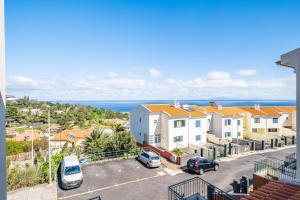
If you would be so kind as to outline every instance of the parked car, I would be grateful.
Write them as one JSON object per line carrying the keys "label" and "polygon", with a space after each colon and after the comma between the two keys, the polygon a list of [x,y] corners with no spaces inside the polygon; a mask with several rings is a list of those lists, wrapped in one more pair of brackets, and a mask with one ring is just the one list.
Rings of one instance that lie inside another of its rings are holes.
{"label": "parked car", "polygon": [[217,161],[213,160],[209,160],[205,158],[201,157],[193,157],[187,161],[187,168],[191,171],[192,171],[201,175],[206,171],[213,170],[217,171],[219,168],[219,163]]}
{"label": "parked car", "polygon": [[159,155],[153,152],[149,151],[145,151],[139,154],[137,159],[141,162],[145,164],[148,168],[155,167],[160,167],[161,163]]}
{"label": "parked car", "polygon": [[81,169],[80,164],[78,160],[77,156],[73,155],[71,156],[65,156],[62,161],[61,166],[61,172],[60,170],[61,178],[61,187],[64,189],[69,189],[73,188],[80,187],[83,181],[83,175]]}
{"label": "parked car", "polygon": [[88,164],[92,161],[88,158],[84,158],[79,160],[80,164]]}

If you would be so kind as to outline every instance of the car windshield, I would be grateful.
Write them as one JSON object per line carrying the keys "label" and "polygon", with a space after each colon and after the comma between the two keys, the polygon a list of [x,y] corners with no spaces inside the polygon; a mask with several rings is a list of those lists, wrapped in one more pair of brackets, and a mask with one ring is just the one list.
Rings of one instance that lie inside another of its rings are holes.
{"label": "car windshield", "polygon": [[159,156],[154,156],[150,158],[153,160],[159,160]]}
{"label": "car windshield", "polygon": [[74,166],[66,167],[64,171],[64,175],[71,175],[80,173],[80,167],[77,165],[78,166]]}

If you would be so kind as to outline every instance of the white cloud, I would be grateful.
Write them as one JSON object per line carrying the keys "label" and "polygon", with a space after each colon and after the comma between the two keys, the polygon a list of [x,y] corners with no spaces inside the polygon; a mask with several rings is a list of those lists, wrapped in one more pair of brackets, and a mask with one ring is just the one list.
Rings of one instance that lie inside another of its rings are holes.
{"label": "white cloud", "polygon": [[160,77],[162,75],[161,71],[160,71],[157,69],[152,68],[148,69],[148,70],[151,76],[152,77],[157,78],[155,77]]}
{"label": "white cloud", "polygon": [[208,73],[208,78],[211,79],[226,79],[230,77],[230,73],[222,71],[212,71]]}
{"label": "white cloud", "polygon": [[25,76],[11,76],[7,78],[7,90],[8,94],[12,94],[18,96],[28,95],[38,99],[50,99],[54,100],[63,99],[150,99],[214,99],[218,98],[237,99],[288,99],[295,98],[295,87],[296,82],[295,77],[288,77],[250,80],[244,79],[231,78],[229,73],[215,73],[210,73],[205,77],[191,77],[187,79],[181,79],[169,78],[164,80],[150,81],[135,77],[129,78],[125,78],[121,76],[108,78],[88,77],[84,79],[74,81],[70,80],[33,79]]}
{"label": "white cloud", "polygon": [[254,69],[240,69],[238,72],[239,75],[242,76],[252,76],[256,75],[256,70]]}

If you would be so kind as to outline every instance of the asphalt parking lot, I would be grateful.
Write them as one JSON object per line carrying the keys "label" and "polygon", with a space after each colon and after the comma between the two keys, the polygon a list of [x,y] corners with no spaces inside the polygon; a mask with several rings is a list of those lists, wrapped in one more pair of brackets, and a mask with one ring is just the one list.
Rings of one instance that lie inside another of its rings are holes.
{"label": "asphalt parking lot", "polygon": [[[196,174],[192,174],[184,170],[173,171],[164,167],[149,169],[134,159],[127,159],[129,160],[110,161],[105,163],[94,165],[85,166],[83,169],[84,181],[81,187],[70,190],[64,190],[58,189],[58,195],[59,199],[65,199],[86,200],[96,196],[101,196],[102,200],[137,200],[141,199],[146,200],[155,200],[153,199],[163,200],[167,199],[168,193],[168,186],[196,176]],[[231,188],[229,184],[235,179],[239,179],[242,175],[253,175],[254,161],[261,157],[266,155],[282,159],[287,155],[295,152],[295,148],[292,148],[258,155],[252,155],[241,157],[231,161],[220,162],[220,170],[207,172],[200,177],[226,191],[230,190]]]}

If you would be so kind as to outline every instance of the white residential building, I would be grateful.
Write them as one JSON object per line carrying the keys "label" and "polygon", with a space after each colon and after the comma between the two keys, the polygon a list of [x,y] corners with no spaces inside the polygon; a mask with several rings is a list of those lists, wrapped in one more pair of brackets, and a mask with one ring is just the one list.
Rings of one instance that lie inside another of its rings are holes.
{"label": "white residential building", "polygon": [[296,116],[293,114],[296,108],[293,106],[262,106],[256,105],[253,107],[239,107],[246,112],[244,118],[244,123],[245,131],[250,134],[268,134],[268,133],[280,135],[284,133],[285,129],[289,127],[292,132],[294,122]]}
{"label": "white residential building", "polygon": [[212,105],[203,107],[201,107],[207,114],[210,118],[211,123],[210,124],[210,132],[218,138],[232,140],[232,138],[243,138],[243,119],[244,111],[240,110],[239,108],[233,107],[222,107],[221,105],[213,104]]}
{"label": "white residential building", "polygon": [[161,147],[167,150],[172,150],[177,147],[179,148],[188,147],[189,144],[198,145],[206,143],[206,136],[208,129],[208,124],[207,115],[199,110],[196,106],[180,106],[177,104],[173,105],[165,104],[140,105],[131,112],[130,119],[130,123],[131,131],[138,143],[146,143],[157,147]]}

